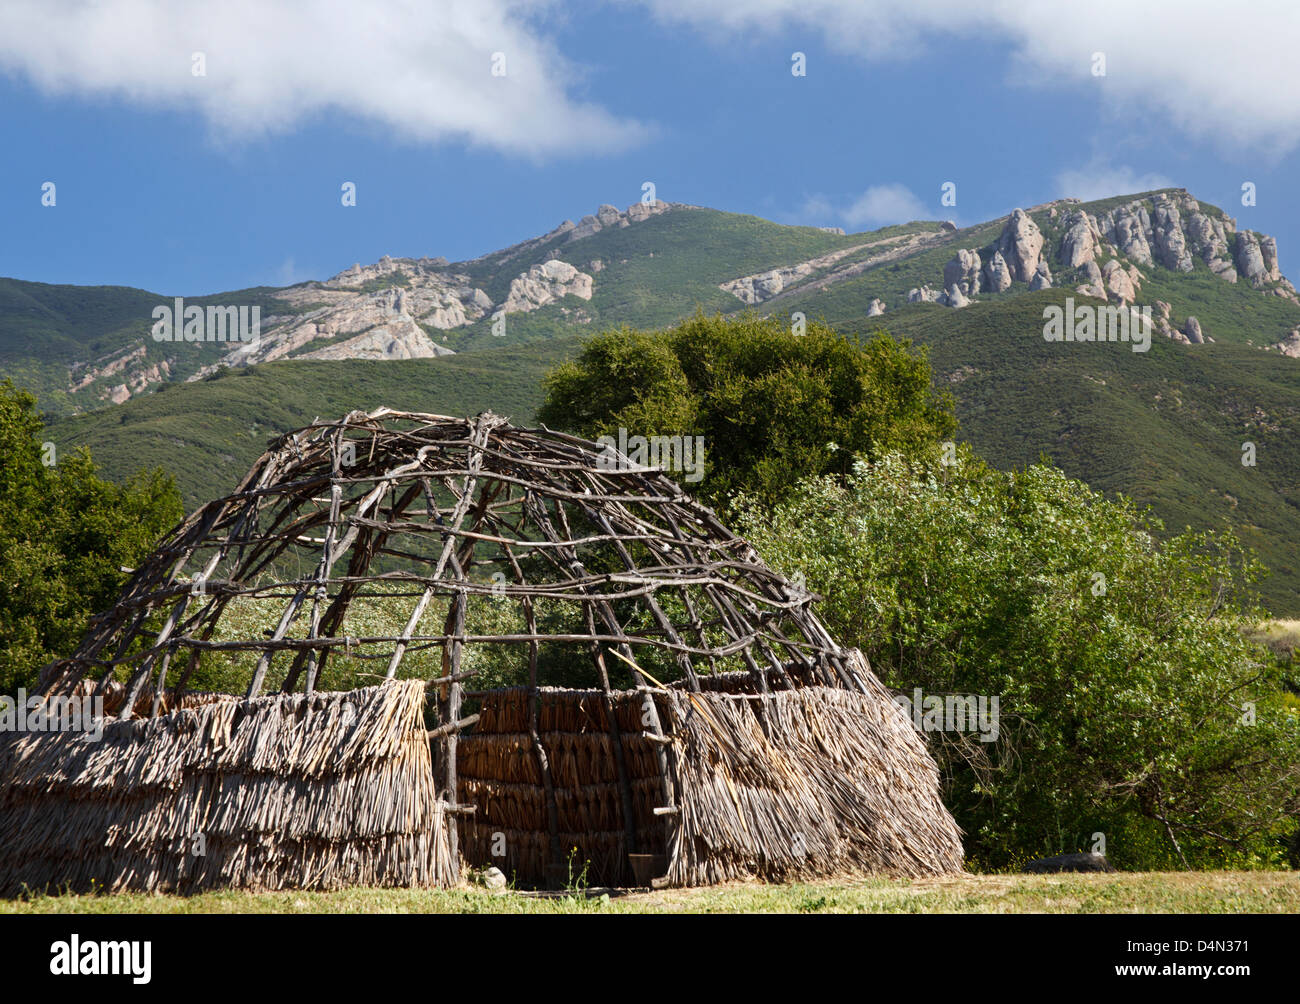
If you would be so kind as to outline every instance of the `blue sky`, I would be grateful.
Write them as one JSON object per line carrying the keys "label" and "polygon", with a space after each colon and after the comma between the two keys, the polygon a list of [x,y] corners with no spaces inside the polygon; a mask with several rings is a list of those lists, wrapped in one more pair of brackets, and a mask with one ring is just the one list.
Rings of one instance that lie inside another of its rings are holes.
{"label": "blue sky", "polygon": [[[608,202],[626,208],[652,180],[659,197],[793,222],[867,229],[916,217],[974,222],[1064,195],[1093,197],[1173,184],[1225,209],[1242,225],[1278,236],[1284,273],[1300,240],[1294,194],[1300,111],[1272,93],[1297,94],[1298,17],[1279,4],[1267,31],[1199,4],[1090,4],[1090,17],[1045,28],[1033,3],[974,16],[945,1],[763,0],[744,12],[711,0],[595,4],[577,15],[553,4],[380,2],[365,8],[308,0],[259,16],[260,5],[107,4],[93,21],[80,7],[15,0],[0,11],[0,190],[3,200],[0,275],[46,282],[131,285],[177,296],[321,278],[382,255],[469,258],[544,232]],[[938,204],[944,181],[957,183],[957,207]],[[344,180],[358,185],[356,208],[339,204]],[[194,78],[190,50],[204,50],[208,74]],[[1258,205],[1240,205],[1242,181],[1257,185]],[[506,77],[490,76],[494,51],[506,52]],[[57,206],[41,206],[41,184],[57,184]],[[790,74],[794,51],[806,53],[807,76]],[[1090,72],[1095,50],[1108,56],[1104,78]],[[1198,38],[1204,57],[1188,66]]]}

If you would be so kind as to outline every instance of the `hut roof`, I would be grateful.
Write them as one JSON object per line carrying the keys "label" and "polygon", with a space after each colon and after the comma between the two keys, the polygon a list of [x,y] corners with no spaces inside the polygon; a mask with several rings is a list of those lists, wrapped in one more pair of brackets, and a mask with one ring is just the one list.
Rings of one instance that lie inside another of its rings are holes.
{"label": "hut roof", "polygon": [[[812,596],[765,565],[753,549],[658,469],[638,466],[616,450],[550,430],[517,428],[492,412],[465,419],[383,409],[310,425],[275,440],[233,493],[202,506],[174,529],[135,571],[114,607],[97,617],[75,655],[44,668],[42,692],[64,692],[86,677],[127,685],[120,715],[130,718],[142,693],[154,693],[156,715],[170,687],[183,691],[203,653],[244,654],[246,698],[257,697],[270,683],[284,692],[313,692],[325,662],[340,649],[372,660],[378,678],[394,679],[409,652],[440,649],[448,675],[458,675],[465,646],[506,642],[529,651],[534,668],[539,643],[570,645],[595,654],[603,675],[654,650],[694,690],[701,675],[743,669],[760,691],[811,682],[862,689],[847,659],[809,607]],[[347,610],[364,596],[398,597],[410,612],[403,631],[392,626],[359,636],[346,633]],[[253,637],[217,630],[223,615],[240,596],[277,604],[274,626]],[[513,631],[475,634],[466,624],[467,599],[501,598],[523,609]],[[446,615],[440,631],[419,624],[431,606]],[[569,616],[539,622],[541,604],[568,609]],[[602,650],[613,650],[621,659],[605,664]]]}

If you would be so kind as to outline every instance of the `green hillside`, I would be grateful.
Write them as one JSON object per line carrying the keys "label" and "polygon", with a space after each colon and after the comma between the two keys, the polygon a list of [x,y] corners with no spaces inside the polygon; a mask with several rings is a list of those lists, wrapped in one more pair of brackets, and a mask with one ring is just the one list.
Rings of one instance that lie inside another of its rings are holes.
{"label": "green hillside", "polygon": [[[937,375],[954,391],[962,436],[1000,467],[1022,465],[1046,456],[1092,485],[1149,503],[1172,529],[1232,524],[1262,555],[1275,574],[1262,586],[1266,598],[1280,614],[1300,614],[1300,453],[1293,446],[1300,421],[1300,362],[1258,350],[1300,324],[1300,305],[1285,297],[1215,278],[1198,258],[1191,274],[1145,265],[1138,303],[1170,302],[1175,327],[1194,314],[1215,344],[1184,346],[1156,335],[1148,353],[1133,353],[1127,344],[1049,344],[1042,339],[1043,305],[1063,302],[1083,275],[1054,265],[1055,289],[1030,294],[1022,282],[961,309],[905,302],[910,288],[941,288],[943,267],[959,248],[991,249],[1002,231],[1001,219],[951,231],[934,222],[916,222],[867,234],[842,235],[706,209],[682,209],[567,243],[565,234],[454,265],[499,304],[518,274],[555,255],[595,276],[592,300],[571,296],[541,309],[508,315],[506,336],[492,336],[488,319],[449,331],[426,329],[457,356],[401,362],[276,362],[190,384],[173,382],[120,406],[69,418],[71,410],[96,406],[99,384],[71,400],[66,393],[69,365],[143,348],[154,359],[145,321],[161,297],[141,290],[55,286],[0,280],[0,373],[38,392],[60,446],[85,444],[114,478],[157,464],[175,472],[189,505],[231,488],[270,436],[322,416],[384,405],[471,414],[489,407],[527,422],[540,401],[542,373],[576,350],[580,337],[621,324],[663,328],[696,311],[731,313],[746,308],[718,284],[845,251],[757,308],[763,313],[820,317],[844,331],[884,328],[929,346]],[[1097,214],[1138,196],[1035,209],[1032,214],[1054,254],[1070,214],[1080,208]],[[290,309],[267,288],[193,300],[259,302],[267,315]],[[196,344],[171,379],[193,372],[216,348]],[[1242,443],[1256,445],[1257,466],[1242,467]],[[883,317],[865,317],[873,297],[889,305]],[[907,253],[888,254],[904,239]]]}
{"label": "green hillside", "polygon": [[[55,285],[0,278],[0,373],[36,395],[43,410],[52,415],[64,415],[101,406],[99,394],[113,379],[97,381],[73,392],[69,373],[88,363],[100,363],[140,349],[146,364],[158,362],[171,353],[149,336],[155,306],[172,303],[172,297],[128,287]],[[204,306],[231,303],[261,306],[264,316],[287,307],[274,298],[272,288],[260,288],[185,298],[188,305]],[[220,357],[222,346],[189,343],[172,372],[172,379],[182,379]]]}
{"label": "green hillside", "polygon": [[[998,466],[1014,468],[1048,456],[1068,473],[1106,491],[1123,492],[1153,507],[1170,528],[1235,526],[1274,572],[1261,586],[1267,602],[1278,614],[1300,614],[1300,562],[1293,543],[1300,538],[1300,453],[1292,445],[1300,428],[1300,362],[1233,345],[1180,346],[1158,338],[1147,353],[1135,353],[1125,344],[1049,344],[1041,338],[1043,305],[1064,299],[1066,292],[1051,290],[957,310],[918,304],[888,318],[887,329],[928,346],[937,377],[953,390],[961,423],[959,435]],[[546,369],[577,351],[578,340],[565,339],[431,360],[403,362],[277,362],[174,388],[95,414],[60,420],[51,433],[62,448],[86,444],[111,476],[122,477],[142,467],[161,465],[175,472],[189,506],[232,488],[272,435],[321,417],[377,405],[470,415],[488,407],[528,423],[541,399],[540,378]],[[884,318],[828,317],[842,330],[872,331]],[[1256,444],[1257,466],[1242,467],[1242,443]]]}
{"label": "green hillside", "polygon": [[320,418],[336,418],[352,410],[386,407],[456,415],[474,414],[489,408],[522,423],[530,422],[541,399],[540,380],[545,370],[576,350],[575,342],[552,342],[446,358],[397,362],[352,361],[305,361],[272,363],[224,372],[194,383],[167,385],[161,391],[98,412],[56,420],[46,431],[62,451],[86,445],[107,476],[120,480],[139,470],[160,466],[174,474],[188,509],[233,490],[272,437]]}
{"label": "green hillside", "polygon": [[[1153,507],[1171,530],[1232,525],[1258,550],[1273,573],[1260,590],[1278,613],[1300,612],[1300,472],[1300,362],[1239,345],[1182,346],[1156,336],[1148,353],[1136,353],[1125,343],[1048,343],[1042,338],[1043,306],[1064,301],[1067,291],[1047,290],[955,310],[922,303],[881,319],[828,312],[826,319],[841,329],[869,331],[879,326],[928,346],[936,376],[954,392],[962,437],[997,466],[1013,468],[1048,456],[1067,473],[1105,491],[1122,492]],[[1242,466],[1244,442],[1256,444],[1256,467]]]}

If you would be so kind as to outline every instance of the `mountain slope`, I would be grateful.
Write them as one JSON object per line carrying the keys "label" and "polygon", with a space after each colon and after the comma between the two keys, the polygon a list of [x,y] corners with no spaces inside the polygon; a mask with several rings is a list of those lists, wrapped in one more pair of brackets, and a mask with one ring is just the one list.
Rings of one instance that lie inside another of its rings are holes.
{"label": "mountain slope", "polygon": [[[112,477],[158,463],[176,471],[191,504],[231,487],[270,435],[323,416],[381,404],[466,414],[490,407],[528,422],[541,398],[540,377],[549,365],[579,350],[575,337],[621,324],[660,328],[698,309],[820,316],[845,331],[885,328],[929,346],[937,375],[953,389],[964,438],[1001,467],[1051,457],[1073,476],[1151,504],[1172,528],[1233,525],[1275,570],[1264,594],[1279,613],[1300,613],[1300,451],[1295,450],[1300,380],[1300,356],[1300,301],[1280,272],[1272,239],[1240,229],[1224,212],[1175,189],[1089,202],[1061,200],[965,228],[929,221],[849,235],[686,206],[603,208],[594,216],[476,260],[392,259],[286,289],[217,294],[194,303],[254,302],[263,308],[263,336],[255,352],[204,343],[157,343],[148,337],[149,310],[161,300],[149,292],[0,282],[0,371],[42,391],[42,403],[54,412],[89,408],[109,394],[127,405],[58,421],[50,433],[61,446],[87,443]],[[1153,307],[1154,338],[1147,353],[1122,343],[1051,343],[1043,340],[1045,306]],[[249,370],[215,365],[226,354],[225,363],[281,358]],[[1240,464],[1245,442],[1256,444],[1256,466]],[[493,334],[494,316],[505,310],[504,334]]]}

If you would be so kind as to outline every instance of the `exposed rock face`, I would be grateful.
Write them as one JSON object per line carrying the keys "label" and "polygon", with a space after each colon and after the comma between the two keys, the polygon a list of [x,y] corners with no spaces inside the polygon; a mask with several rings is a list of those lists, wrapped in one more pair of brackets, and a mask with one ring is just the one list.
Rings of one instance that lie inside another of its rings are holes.
{"label": "exposed rock face", "polygon": [[1087,281],[1083,284],[1076,287],[1076,292],[1101,299],[1107,299],[1107,295],[1102,272],[1095,261],[1088,261],[1084,265],[1082,270]]}
{"label": "exposed rock face", "polygon": [[840,249],[794,265],[742,277],[722,283],[719,288],[734,295],[746,304],[753,305],[763,302],[806,280],[819,270],[835,264],[845,257],[868,245],[857,245],[852,247]]}
{"label": "exposed rock face", "polygon": [[1276,241],[1272,236],[1261,234],[1259,238],[1259,245],[1261,252],[1266,276],[1269,281],[1277,282],[1282,278],[1278,265],[1278,255]]}
{"label": "exposed rock face", "polygon": [[1193,316],[1189,316],[1184,324],[1183,332],[1191,344],[1202,344],[1205,340],[1201,327],[1197,318]]}
{"label": "exposed rock face", "polygon": [[806,269],[801,265],[786,269],[776,269],[760,274],[731,281],[724,287],[747,304],[754,305],[777,295],[784,290],[788,282],[792,284],[812,273],[812,269]]}
{"label": "exposed rock face", "polygon": [[1152,215],[1153,247],[1157,261],[1169,269],[1189,272],[1193,270],[1192,260],[1183,231],[1182,218],[1178,207],[1168,196],[1158,195],[1155,210]]}
{"label": "exposed rock face", "polygon": [[1151,232],[1151,222],[1145,206],[1139,202],[1119,207],[1104,216],[1099,222],[1102,232],[1121,255],[1143,265],[1154,264],[1148,237]]}
{"label": "exposed rock face", "polygon": [[302,354],[297,358],[327,360],[357,359],[398,360],[435,357],[452,354],[451,350],[432,341],[424,330],[409,316],[402,315],[389,322],[372,328],[351,338],[335,342],[318,350]]}
{"label": "exposed rock face", "polygon": [[579,270],[575,266],[557,259],[552,259],[542,264],[535,265],[512,281],[504,306],[507,312],[528,312],[555,302],[566,295],[574,295],[590,301],[593,290],[593,277]]}
{"label": "exposed rock face", "polygon": [[964,295],[957,283],[951,284],[943,295],[942,301],[947,305],[956,308],[966,307],[971,301]]}
{"label": "exposed rock face", "polygon": [[1069,228],[1063,237],[1059,257],[1060,264],[1067,268],[1077,268],[1090,261],[1094,260],[1103,239],[1096,220],[1080,210],[1066,219]]}
{"label": "exposed rock face", "polygon": [[1010,216],[998,241],[998,249],[1009,268],[1012,279],[1029,283],[1035,274],[1044,243],[1043,235],[1031,217],[1023,209],[1015,209]]}
{"label": "exposed rock face", "polygon": [[1283,278],[1278,268],[1276,240],[1270,236],[1258,234],[1252,231],[1242,230],[1237,234],[1236,264],[1238,272],[1257,289],[1269,282],[1277,282]]}
{"label": "exposed rock face", "polygon": [[623,214],[614,206],[602,203],[595,214],[584,216],[576,225],[572,225],[565,240],[568,243],[588,237],[611,227],[623,227],[678,208],[689,208],[658,200],[649,204],[638,202],[631,205]]}
{"label": "exposed rock face", "polygon": [[995,251],[984,268],[985,290],[992,292],[1003,292],[1011,286],[1013,280],[1009,266],[1001,251]]}
{"label": "exposed rock face", "polygon": [[1030,283],[1030,290],[1035,291],[1051,287],[1053,282],[1051,271],[1045,258],[1040,261],[1033,278]]}
{"label": "exposed rock face", "polygon": [[1132,278],[1117,259],[1109,259],[1102,269],[1103,284],[1109,298],[1125,304],[1134,302],[1138,293]]}
{"label": "exposed rock face", "polygon": [[1292,330],[1279,342],[1267,348],[1272,351],[1279,351],[1282,355],[1294,358],[1300,358],[1300,327]]}
{"label": "exposed rock face", "polygon": [[955,285],[965,295],[969,296],[979,291],[980,284],[981,261],[977,250],[959,249],[953,259],[944,266],[943,280],[945,289],[949,289]]}
{"label": "exposed rock face", "polygon": [[927,302],[940,302],[942,297],[946,294],[936,292],[930,289],[927,284],[921,287],[909,290],[908,297],[908,303]]}
{"label": "exposed rock face", "polygon": [[867,309],[866,316],[877,316],[884,313],[886,309],[885,303],[878,298],[873,298],[870,302]]}

